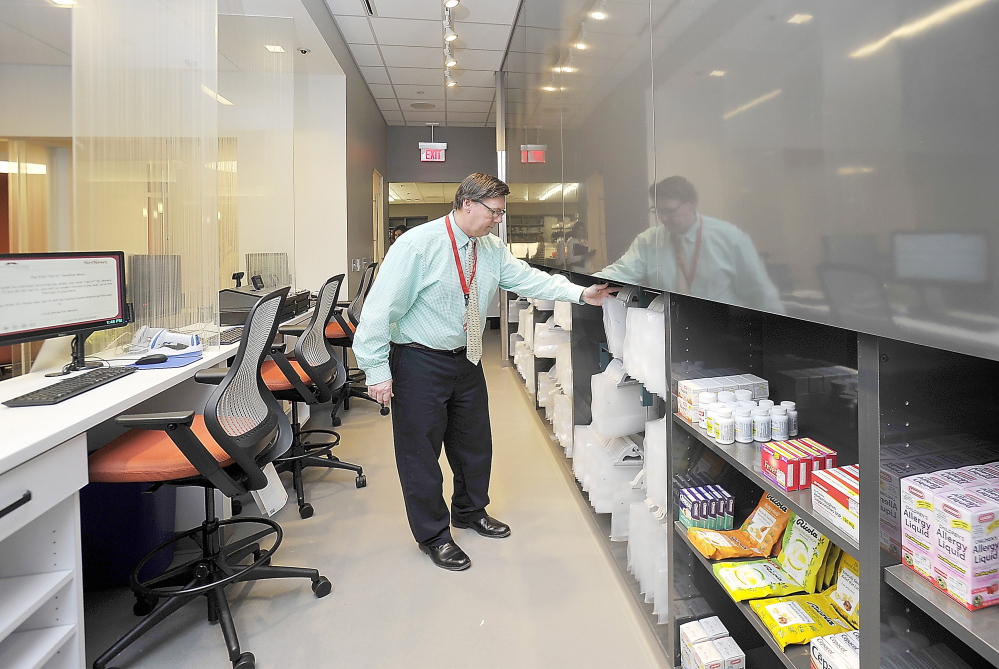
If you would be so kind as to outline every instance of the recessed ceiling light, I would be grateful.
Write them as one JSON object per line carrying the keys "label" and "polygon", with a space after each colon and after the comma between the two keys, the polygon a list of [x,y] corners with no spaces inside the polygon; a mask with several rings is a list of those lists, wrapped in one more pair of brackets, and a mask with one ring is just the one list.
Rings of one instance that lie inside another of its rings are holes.
{"label": "recessed ceiling light", "polygon": [[602,11],[593,11],[588,15],[592,18],[596,20],[603,20],[607,18],[607,14]]}
{"label": "recessed ceiling light", "polygon": [[726,72],[727,71],[719,70],[714,70],[709,73],[709,76],[716,77],[721,77],[725,76]]}
{"label": "recessed ceiling light", "polygon": [[566,65],[561,67],[561,72],[564,73],[575,73],[578,69],[572,66]]}
{"label": "recessed ceiling light", "polygon": [[416,102],[410,104],[410,108],[421,110],[428,110],[436,108],[435,104],[427,102]]}
{"label": "recessed ceiling light", "polygon": [[278,45],[264,45],[266,49],[270,52],[275,53],[285,53],[285,49]]}
{"label": "recessed ceiling light", "polygon": [[550,92],[554,92],[558,89],[554,86],[552,85],[548,85],[543,87],[543,90]]}
{"label": "recessed ceiling light", "polygon": [[809,14],[796,14],[789,19],[788,19],[787,23],[796,24],[803,24],[811,21],[814,17]]}
{"label": "recessed ceiling light", "polygon": [[583,50],[587,49],[587,45],[583,42],[577,42],[573,45],[575,49],[582,50]]}

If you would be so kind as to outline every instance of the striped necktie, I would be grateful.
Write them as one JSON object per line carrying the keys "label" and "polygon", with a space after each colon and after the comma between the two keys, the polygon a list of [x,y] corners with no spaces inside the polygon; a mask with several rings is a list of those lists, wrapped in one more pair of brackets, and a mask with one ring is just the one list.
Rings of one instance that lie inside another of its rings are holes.
{"label": "striped necktie", "polygon": [[[469,361],[477,365],[482,357],[482,333],[477,286],[477,277],[473,276],[469,288],[469,297],[466,308],[466,335],[467,339],[466,354]],[[473,238],[467,247],[465,275],[469,277],[475,262],[477,239]]]}

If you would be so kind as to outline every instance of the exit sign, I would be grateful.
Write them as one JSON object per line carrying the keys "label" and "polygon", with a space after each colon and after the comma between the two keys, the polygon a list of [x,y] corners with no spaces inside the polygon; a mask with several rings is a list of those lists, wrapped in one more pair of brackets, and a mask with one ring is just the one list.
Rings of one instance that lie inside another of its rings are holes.
{"label": "exit sign", "polygon": [[535,145],[526,144],[521,146],[521,163],[546,163],[546,155],[547,145],[534,144]]}
{"label": "exit sign", "polygon": [[424,142],[420,142],[419,146],[421,154],[421,162],[444,162],[447,147],[447,143]]}

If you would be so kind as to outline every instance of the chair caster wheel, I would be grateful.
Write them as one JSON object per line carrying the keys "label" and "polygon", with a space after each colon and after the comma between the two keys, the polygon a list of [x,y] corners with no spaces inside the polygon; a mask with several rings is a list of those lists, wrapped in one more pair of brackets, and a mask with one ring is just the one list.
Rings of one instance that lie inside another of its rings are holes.
{"label": "chair caster wheel", "polygon": [[312,505],[307,503],[299,507],[300,517],[306,519],[312,517],[314,513],[314,509]]}
{"label": "chair caster wheel", "polygon": [[139,617],[145,617],[154,610],[158,602],[158,598],[145,595],[136,595],[136,601],[133,605],[133,614]]}
{"label": "chair caster wheel", "polygon": [[[253,555],[254,559],[254,562],[260,561],[262,555],[262,551],[255,551]],[[266,559],[261,562],[261,566],[267,566],[271,564],[271,557],[269,554]]]}
{"label": "chair caster wheel", "polygon": [[334,427],[338,427],[342,425],[342,419],[339,417],[333,417],[332,420],[332,426]]}
{"label": "chair caster wheel", "polygon": [[237,660],[233,662],[233,669],[254,669],[255,665],[255,659],[254,654],[247,652],[241,654]]}
{"label": "chair caster wheel", "polygon": [[355,481],[355,485],[358,489],[366,487],[366,477],[363,475],[358,475]]}
{"label": "chair caster wheel", "polygon": [[312,583],[312,589],[317,598],[322,598],[331,593],[332,585],[328,578],[321,576],[318,580]]}
{"label": "chair caster wheel", "polygon": [[380,415],[384,416],[389,414],[390,412],[390,408],[386,406],[382,406],[379,411]]}
{"label": "chair caster wheel", "polygon": [[231,511],[233,516],[240,515],[243,509],[242,502],[236,499],[231,499]]}

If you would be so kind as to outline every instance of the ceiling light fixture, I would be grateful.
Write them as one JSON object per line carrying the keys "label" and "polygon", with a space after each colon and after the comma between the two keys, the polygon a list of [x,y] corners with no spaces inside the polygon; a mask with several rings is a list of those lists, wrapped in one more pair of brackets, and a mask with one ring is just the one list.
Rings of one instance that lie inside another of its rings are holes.
{"label": "ceiling light fixture", "polygon": [[270,45],[264,44],[265,48],[272,53],[285,53],[285,49],[278,45]]}
{"label": "ceiling light fixture", "polygon": [[233,106],[235,104],[230,101],[221,95],[217,93],[207,86],[203,84],[201,88],[204,93],[218,102],[223,105],[229,106]]}
{"label": "ceiling light fixture", "polygon": [[782,89],[776,89],[745,104],[725,114],[722,118],[726,120],[734,116],[744,112],[758,105],[770,100],[782,93]]}
{"label": "ceiling light fixture", "polygon": [[813,15],[807,14],[796,14],[788,19],[787,23],[800,25],[806,23],[810,21],[814,18]]}
{"label": "ceiling light fixture", "polygon": [[602,20],[606,19],[608,15],[604,10],[606,5],[606,0],[600,0],[593,8],[589,13],[589,17],[598,20]]}
{"label": "ceiling light fixture", "polygon": [[444,61],[445,67],[449,68],[454,67],[458,64],[456,59],[452,53],[449,45],[446,45],[444,49]]}
{"label": "ceiling light fixture", "polygon": [[444,5],[444,7],[449,9],[456,7],[459,3],[460,5],[460,0],[445,0]]}
{"label": "ceiling light fixture", "polygon": [[443,22],[445,30],[444,35],[444,42],[451,42],[457,39],[457,35],[452,26],[451,14],[449,8],[445,8],[445,18]]}
{"label": "ceiling light fixture", "polygon": [[896,39],[910,37],[947,22],[953,18],[986,3],[991,0],[960,0],[944,7],[922,18],[900,26],[881,39],[866,45],[849,54],[851,58],[859,58],[871,55]]}
{"label": "ceiling light fixture", "polygon": [[586,33],[585,22],[581,24],[579,33],[573,45],[576,49],[580,50],[584,50],[588,48],[588,46],[586,43]]}
{"label": "ceiling light fixture", "polygon": [[457,86],[457,82],[453,79],[451,73],[449,69],[445,69],[445,79],[447,87],[453,87]]}
{"label": "ceiling light fixture", "polygon": [[55,5],[55,6],[64,8],[71,7],[75,4],[75,0],[49,0],[51,4]]}
{"label": "ceiling light fixture", "polygon": [[726,72],[727,71],[719,70],[714,70],[709,73],[709,76],[714,77],[721,77],[725,76]]}
{"label": "ceiling light fixture", "polygon": [[538,196],[539,201],[544,201],[556,194],[561,193],[563,189],[563,185],[560,183],[555,183]]}

